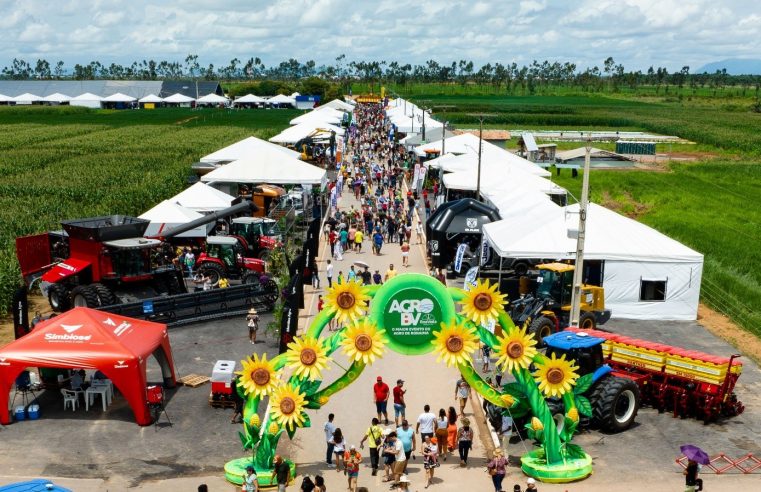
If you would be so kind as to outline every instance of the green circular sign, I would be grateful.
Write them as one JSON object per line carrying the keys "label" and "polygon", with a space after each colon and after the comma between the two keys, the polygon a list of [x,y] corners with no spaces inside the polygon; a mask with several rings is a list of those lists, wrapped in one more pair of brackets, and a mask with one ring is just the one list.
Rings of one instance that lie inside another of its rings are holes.
{"label": "green circular sign", "polygon": [[384,284],[377,292],[371,304],[370,317],[377,326],[386,330],[389,348],[398,352],[408,354],[423,354],[432,351],[434,346],[430,343],[433,338],[432,333],[440,328],[441,322],[451,322],[455,316],[455,307],[451,297],[444,286],[436,279],[426,275],[411,273],[397,276]]}

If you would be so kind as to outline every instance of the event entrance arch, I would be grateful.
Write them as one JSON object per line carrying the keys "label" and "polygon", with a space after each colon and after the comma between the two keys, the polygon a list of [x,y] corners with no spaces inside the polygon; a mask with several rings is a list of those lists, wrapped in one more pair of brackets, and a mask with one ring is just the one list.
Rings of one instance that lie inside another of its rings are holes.
{"label": "event entrance arch", "polygon": [[[352,281],[334,285],[325,296],[325,308],[316,316],[304,335],[288,345],[288,351],[268,360],[266,354],[245,359],[236,388],[245,400],[243,432],[239,433],[244,449],[251,450],[252,455],[228,462],[225,466],[226,479],[241,485],[247,466],[254,465],[261,486],[274,485],[272,471],[276,446],[283,431],[292,439],[297,428],[311,426],[306,409],[320,409],[336,393],[351,384],[367,366],[390,350],[403,355],[417,355],[436,352],[440,361],[457,368],[475,391],[493,404],[510,409],[514,416],[533,415],[527,427],[529,437],[537,441],[539,447],[521,457],[522,469],[528,475],[547,482],[567,482],[584,478],[592,472],[592,458],[571,441],[579,422],[579,413],[588,414],[588,402],[572,390],[578,379],[574,365],[564,359],[548,358],[535,349],[536,341],[522,328],[516,327],[504,310],[504,296],[497,291],[497,286],[479,282],[468,290],[446,287],[433,277],[415,273],[399,275],[382,285],[365,285]],[[472,356],[481,342],[488,344],[499,358],[497,364],[515,376],[515,381],[498,388],[489,385],[472,366]],[[332,354],[341,348],[352,363],[339,378],[324,386],[321,376]],[[559,417],[552,414],[545,400],[545,396],[562,397],[565,412]],[[333,318],[347,327],[327,336],[320,336]],[[260,400],[269,395],[269,409],[263,422],[257,412]],[[287,368],[291,375],[286,379],[284,373]],[[494,333],[485,327],[495,326]],[[462,306],[458,314],[456,304]]]}

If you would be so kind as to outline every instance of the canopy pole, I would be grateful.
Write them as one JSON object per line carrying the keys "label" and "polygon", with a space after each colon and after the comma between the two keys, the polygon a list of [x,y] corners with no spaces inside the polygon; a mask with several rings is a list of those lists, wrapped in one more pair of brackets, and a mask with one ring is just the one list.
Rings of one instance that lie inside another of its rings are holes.
{"label": "canopy pole", "polygon": [[570,326],[579,326],[583,274],[584,252],[586,219],[588,206],[589,182],[591,143],[591,135],[587,135],[586,146],[581,201],[579,205],[579,219],[576,254],[573,281],[570,316]]}
{"label": "canopy pole", "polygon": [[478,158],[477,181],[476,196],[476,200],[480,202],[481,200],[480,192],[481,176],[482,149],[483,145],[482,139],[483,125],[483,115],[479,119],[479,141]]}

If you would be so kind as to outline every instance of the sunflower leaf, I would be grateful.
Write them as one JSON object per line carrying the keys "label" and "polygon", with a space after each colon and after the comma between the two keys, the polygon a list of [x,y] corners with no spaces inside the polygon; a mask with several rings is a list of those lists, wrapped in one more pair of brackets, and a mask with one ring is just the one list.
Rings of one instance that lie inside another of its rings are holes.
{"label": "sunflower leaf", "polygon": [[302,416],[304,417],[304,421],[301,427],[307,428],[311,427],[311,421],[309,415],[304,412],[302,412]]}
{"label": "sunflower leaf", "polygon": [[300,385],[299,392],[304,393],[308,395],[314,394],[318,389],[322,382],[321,380],[315,380],[303,379]]}
{"label": "sunflower leaf", "polygon": [[292,440],[297,428],[295,425],[287,425],[286,427],[286,431],[288,435],[289,439],[291,439]]}
{"label": "sunflower leaf", "polygon": [[583,376],[577,379],[576,384],[573,391],[575,395],[579,395],[584,393],[588,390],[592,383],[593,373],[588,374]]}
{"label": "sunflower leaf", "polygon": [[574,459],[580,459],[585,458],[586,454],[583,449],[579,446],[574,444],[568,443],[565,447],[566,454],[567,458]]}
{"label": "sunflower leaf", "polygon": [[592,409],[590,401],[585,396],[579,395],[575,395],[574,399],[575,405],[579,413],[587,417],[592,417]]}

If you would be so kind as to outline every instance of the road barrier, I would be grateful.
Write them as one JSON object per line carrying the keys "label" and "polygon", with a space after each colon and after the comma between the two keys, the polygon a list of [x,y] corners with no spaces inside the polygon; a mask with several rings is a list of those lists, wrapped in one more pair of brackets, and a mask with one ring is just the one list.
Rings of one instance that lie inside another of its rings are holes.
{"label": "road barrier", "polygon": [[[728,472],[738,472],[745,474],[761,473],[761,459],[750,453],[736,460],[729,457],[723,453],[713,456],[708,465],[703,465],[701,473],[705,473],[709,470],[718,475]],[[686,469],[688,460],[686,457],[682,456],[675,461],[680,466]]]}

